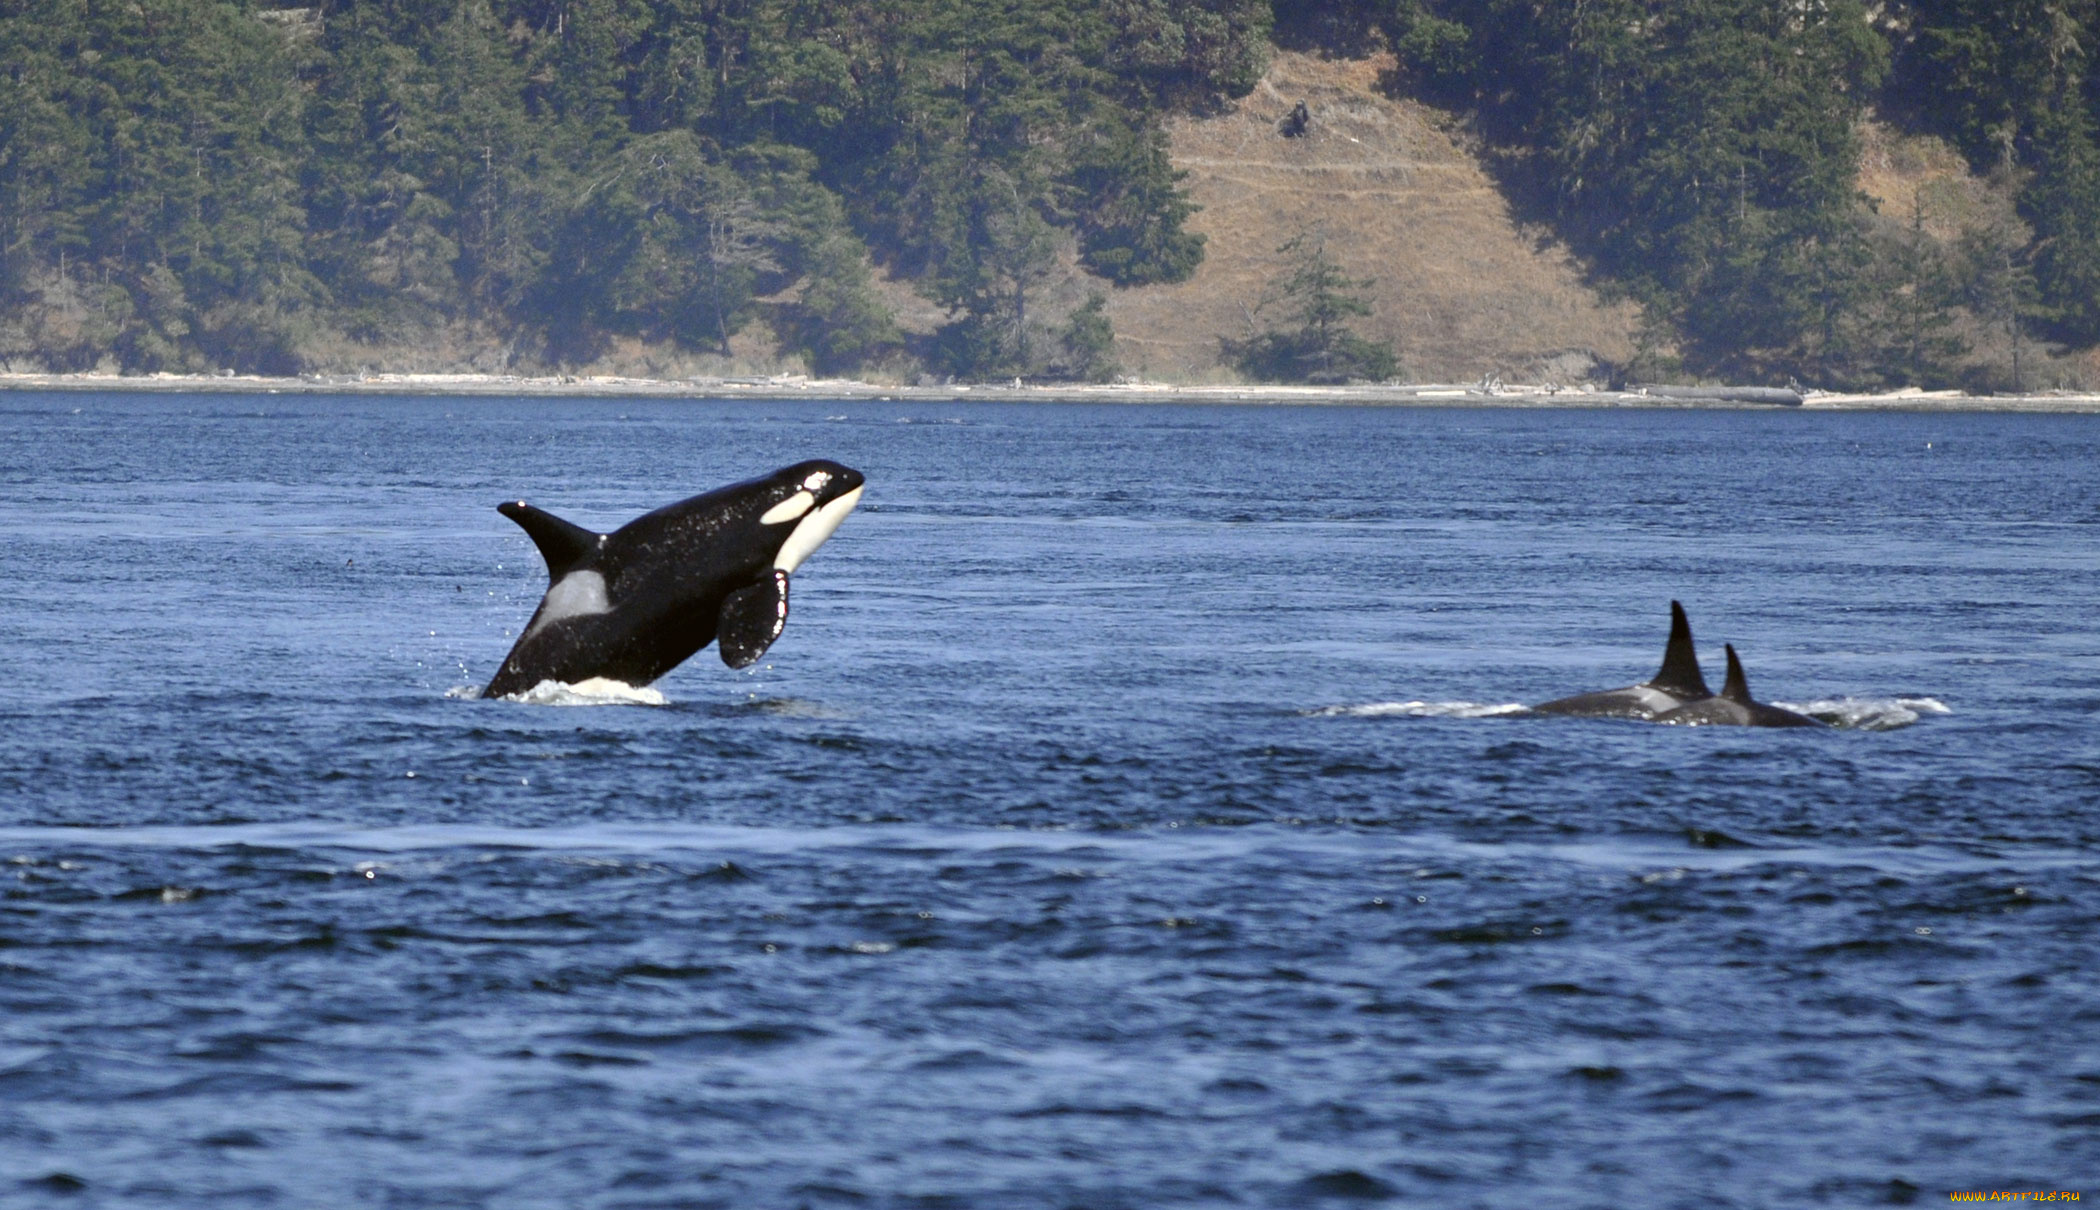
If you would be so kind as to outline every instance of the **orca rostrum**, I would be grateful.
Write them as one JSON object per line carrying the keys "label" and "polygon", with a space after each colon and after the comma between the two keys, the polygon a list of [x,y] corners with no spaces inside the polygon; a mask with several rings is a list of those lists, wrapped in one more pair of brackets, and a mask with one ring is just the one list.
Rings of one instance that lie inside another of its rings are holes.
{"label": "orca rostrum", "polygon": [[1652,720],[1665,713],[1712,697],[1699,667],[1686,614],[1679,602],[1671,601],[1672,624],[1661,667],[1656,676],[1640,684],[1557,699],[1531,708],[1536,713],[1591,717],[1607,717]]}
{"label": "orca rostrum", "polygon": [[1780,707],[1758,702],[1752,699],[1740,661],[1733,645],[1726,645],[1727,671],[1722,694],[1668,711],[1656,718],[1659,723],[1682,725],[1731,725],[1765,727],[1818,727],[1827,725],[1817,719]]}
{"label": "orca rostrum", "polygon": [[547,563],[550,584],[540,604],[482,696],[491,697],[522,693],[547,680],[573,685],[597,677],[639,687],[651,683],[714,640],[725,665],[738,669],[754,663],[780,635],[787,619],[790,576],[860,501],[864,475],[832,461],[812,460],[657,509],[609,533],[594,533],[519,500],[498,507],[528,533]]}

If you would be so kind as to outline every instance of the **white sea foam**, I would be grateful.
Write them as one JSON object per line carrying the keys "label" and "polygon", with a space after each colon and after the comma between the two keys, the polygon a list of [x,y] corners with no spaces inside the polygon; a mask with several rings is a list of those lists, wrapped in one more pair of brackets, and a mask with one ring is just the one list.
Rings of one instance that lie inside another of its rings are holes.
{"label": "white sea foam", "polygon": [[1953,713],[1951,708],[1933,697],[1843,698],[1819,699],[1803,703],[1772,703],[1818,719],[1840,728],[1873,731],[1892,730],[1916,724],[1925,714],[1944,715]]}
{"label": "white sea foam", "polygon": [[[1777,702],[1771,703],[1845,729],[1872,731],[1892,730],[1916,724],[1925,715],[1951,715],[1952,709],[1933,697],[1854,698],[1845,697],[1798,703]],[[1529,707],[1519,703],[1491,704],[1462,701],[1424,701],[1416,700],[1328,706],[1303,711],[1307,716],[1366,718],[1457,718],[1462,719],[1507,717],[1529,713]]]}
{"label": "white sea foam", "polygon": [[574,684],[545,679],[522,693],[507,695],[508,699],[534,705],[584,706],[639,705],[664,706],[669,701],[661,692],[649,687],[635,687],[620,681],[599,677],[593,677]]}
{"label": "white sea foam", "polygon": [[1330,706],[1305,711],[1307,715],[1318,717],[1348,717],[1371,718],[1396,717],[1446,718],[1479,718],[1498,717],[1525,713],[1528,708],[1520,703],[1488,704],[1460,701],[1406,701]]}

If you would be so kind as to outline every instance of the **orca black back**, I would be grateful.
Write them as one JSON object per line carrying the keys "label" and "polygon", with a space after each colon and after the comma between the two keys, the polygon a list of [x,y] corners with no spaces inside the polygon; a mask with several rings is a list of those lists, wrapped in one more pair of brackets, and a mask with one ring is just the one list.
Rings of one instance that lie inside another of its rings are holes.
{"label": "orca black back", "polygon": [[1653,679],[1634,685],[1557,699],[1532,707],[1534,713],[1587,717],[1653,719],[1666,712],[1712,696],[1699,666],[1687,616],[1679,601],[1671,600],[1671,628],[1660,669]]}
{"label": "orca black back", "polygon": [[569,684],[600,677],[638,687],[649,684],[719,637],[721,658],[732,668],[754,663],[784,631],[791,574],[857,504],[865,484],[861,473],[834,462],[819,460],[796,464],[759,479],[737,483],[654,510],[609,533],[596,533],[519,500],[498,506],[530,536],[547,563],[550,587],[483,696],[517,694],[549,680]]}
{"label": "orca black back", "polygon": [[1719,695],[1666,712],[1655,721],[1676,725],[1724,725],[1766,727],[1819,727],[1827,725],[1820,720],[1780,707],[1755,701],[1747,685],[1747,678],[1740,660],[1731,643],[1726,646],[1727,671],[1723,689]]}

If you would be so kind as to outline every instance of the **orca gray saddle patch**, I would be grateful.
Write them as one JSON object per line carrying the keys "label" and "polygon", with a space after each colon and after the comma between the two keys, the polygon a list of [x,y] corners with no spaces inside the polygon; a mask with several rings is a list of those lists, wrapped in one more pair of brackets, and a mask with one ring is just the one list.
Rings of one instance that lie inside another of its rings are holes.
{"label": "orca gray saddle patch", "polygon": [[568,572],[553,584],[543,598],[543,603],[528,627],[525,637],[531,637],[550,625],[575,617],[605,614],[611,610],[605,579],[602,574],[593,569]]}
{"label": "orca gray saddle patch", "polygon": [[730,594],[720,607],[717,636],[718,649],[724,663],[731,668],[744,668],[757,661],[783,631],[789,608],[789,574],[775,568],[765,579]]}

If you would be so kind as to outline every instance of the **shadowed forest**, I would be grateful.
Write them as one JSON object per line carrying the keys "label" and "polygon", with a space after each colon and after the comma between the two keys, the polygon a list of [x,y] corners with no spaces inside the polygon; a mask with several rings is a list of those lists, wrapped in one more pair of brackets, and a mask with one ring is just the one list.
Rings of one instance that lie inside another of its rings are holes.
{"label": "shadowed forest", "polygon": [[[822,374],[1102,380],[1117,373],[1108,296],[1188,280],[1206,254],[1165,130],[1173,117],[1223,112],[1257,86],[1276,48],[1386,62],[1381,88],[1438,107],[1485,160],[1515,211],[1571,251],[1595,289],[1643,315],[1639,352],[1611,371],[1864,388],[2033,386],[2021,361],[2100,344],[2100,84],[2091,71],[2100,0],[1800,0],[1592,0],[1565,6],[1505,0],[1030,0],[389,0],[284,8],[234,0],[0,0],[0,361],[12,369],[294,373],[395,365],[522,372],[589,365],[616,348],[725,359],[759,331],[772,358]],[[1266,331],[1217,333],[1221,355],[1249,380],[1342,381],[1402,373],[1392,353],[1352,328],[1378,264],[1339,264],[1314,230],[1281,230]],[[1868,129],[1951,147],[1988,206],[1939,207],[1921,190],[1903,214],[1869,204],[1860,182]],[[898,283],[939,319],[900,325]]]}

